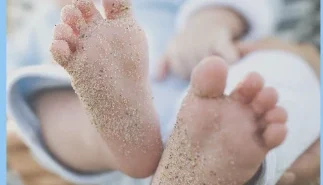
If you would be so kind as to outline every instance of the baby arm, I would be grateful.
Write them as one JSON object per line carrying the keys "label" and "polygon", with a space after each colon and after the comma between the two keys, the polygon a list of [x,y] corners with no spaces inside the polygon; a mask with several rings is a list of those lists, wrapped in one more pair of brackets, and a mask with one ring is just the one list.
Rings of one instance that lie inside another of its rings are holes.
{"label": "baby arm", "polygon": [[[247,28],[247,24],[241,16],[234,11],[228,8],[218,7],[211,7],[200,11],[193,15],[188,21],[183,30],[176,35],[167,48],[165,57],[162,62],[162,65],[169,65],[167,66],[161,66],[160,70],[166,67],[170,67],[174,73],[185,79],[189,77],[192,70],[198,63],[201,59],[210,55],[219,55],[221,56],[231,63],[235,62],[239,58],[238,53],[233,43],[234,39],[238,38],[243,35]],[[166,71],[161,71],[160,77],[164,76]]]}
{"label": "baby arm", "polygon": [[200,1],[188,0],[182,5],[177,18],[177,34],[170,42],[160,63],[157,78],[162,79],[170,71],[183,78],[188,79],[192,70],[199,62],[202,58],[213,55],[217,55],[222,57],[229,63],[235,63],[240,57],[234,44],[235,40],[246,39],[250,40],[264,37],[268,35],[273,31],[274,19],[271,7],[268,5],[266,0],[255,1],[251,0],[238,1],[234,0],[225,1],[221,0],[204,0]]}

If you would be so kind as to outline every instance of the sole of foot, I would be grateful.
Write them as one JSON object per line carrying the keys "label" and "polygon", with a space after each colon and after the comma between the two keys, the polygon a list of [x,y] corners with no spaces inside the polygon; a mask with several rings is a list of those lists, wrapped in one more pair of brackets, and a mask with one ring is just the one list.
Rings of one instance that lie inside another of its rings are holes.
{"label": "sole of foot", "polygon": [[162,151],[162,143],[160,137],[158,118],[153,106],[152,97],[148,83],[148,49],[145,35],[131,15],[131,6],[128,0],[102,0],[106,18],[102,17],[91,0],[74,0],[72,4],[64,7],[61,12],[61,23],[55,26],[53,42],[51,46],[51,50],[54,60],[65,69],[71,77],[73,87],[86,110],[92,123],[107,143],[105,147],[109,147],[115,162],[109,166],[126,174],[133,177],[146,177],[152,174],[157,167]]}
{"label": "sole of foot", "polygon": [[276,106],[278,96],[274,88],[268,87],[264,87],[264,82],[261,76],[256,73],[250,73],[235,89],[229,96],[223,94],[226,86],[226,82],[228,71],[228,67],[222,59],[217,57],[209,57],[203,61],[194,69],[191,79],[191,87],[183,101],[182,106],[178,114],[177,121],[173,132],[167,144],[160,163],[153,181],[153,185],[172,185],[176,184],[205,185],[216,185],[220,184],[235,185],[241,185],[247,182],[256,174],[269,151],[282,143],[286,135],[287,131],[286,127],[287,113],[283,108]]}

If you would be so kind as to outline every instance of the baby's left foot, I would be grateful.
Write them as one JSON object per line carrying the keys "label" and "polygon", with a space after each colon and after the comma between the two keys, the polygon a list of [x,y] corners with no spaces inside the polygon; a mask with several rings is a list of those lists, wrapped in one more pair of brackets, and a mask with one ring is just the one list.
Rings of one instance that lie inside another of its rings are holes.
{"label": "baby's left foot", "polygon": [[202,62],[194,69],[191,80],[191,88],[183,102],[182,106],[178,114],[177,122],[174,130],[168,142],[152,184],[154,185],[242,185],[247,182],[256,174],[269,151],[282,143],[286,135],[286,128],[285,124],[287,117],[285,110],[276,106],[278,97],[274,88],[264,88],[261,76],[255,73],[250,73],[246,78],[235,90],[230,96],[223,95],[226,83],[227,73],[227,67],[224,61],[216,57],[206,59]]}
{"label": "baby's left foot", "polygon": [[[92,124],[97,128],[106,145],[102,146],[108,150],[102,158],[109,159],[108,165],[109,169],[116,169],[132,177],[148,177],[156,170],[162,151],[162,143],[160,137],[158,118],[154,108],[148,80],[148,47],[144,33],[135,20],[130,9],[131,4],[129,0],[103,0],[103,5],[106,15],[109,19],[104,19],[96,8],[91,0],[73,0],[73,4],[63,7],[61,15],[62,23],[55,27],[54,38],[51,49],[55,61],[63,67],[71,77],[73,87],[88,114]],[[79,169],[78,165],[73,168]]]}

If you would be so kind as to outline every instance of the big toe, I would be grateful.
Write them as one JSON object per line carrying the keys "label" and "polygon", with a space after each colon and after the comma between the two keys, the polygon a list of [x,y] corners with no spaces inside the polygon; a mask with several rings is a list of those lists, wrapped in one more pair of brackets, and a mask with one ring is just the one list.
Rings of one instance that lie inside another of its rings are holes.
{"label": "big toe", "polygon": [[102,19],[102,18],[99,12],[95,6],[92,0],[73,0],[73,4],[80,10],[82,14],[84,19],[88,22],[92,21],[96,19]]}
{"label": "big toe", "polygon": [[107,18],[110,19],[116,19],[122,17],[131,15],[130,14],[130,9],[131,5],[130,0],[102,0],[102,4]]}
{"label": "big toe", "polygon": [[194,69],[192,73],[191,82],[192,89],[195,94],[202,97],[208,97],[212,98],[217,97],[223,95],[224,90],[225,88],[228,71],[228,67],[223,59],[222,59],[218,57],[208,57],[198,64]]}

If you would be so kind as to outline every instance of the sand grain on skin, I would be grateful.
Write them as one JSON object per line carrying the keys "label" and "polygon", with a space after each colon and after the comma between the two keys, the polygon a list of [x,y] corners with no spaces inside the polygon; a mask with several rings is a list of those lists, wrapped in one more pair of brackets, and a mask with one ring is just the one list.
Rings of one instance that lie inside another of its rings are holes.
{"label": "sand grain on skin", "polygon": [[[194,114],[190,114],[186,107],[191,105],[186,105],[185,102],[189,102],[194,105],[196,99],[193,95],[188,94],[183,103],[173,132],[169,139],[154,179],[153,185],[171,185],[178,184],[201,185],[238,185],[233,176],[237,174],[235,158],[230,158],[226,153],[230,148],[230,146],[223,147],[214,143],[215,140],[225,140],[227,137],[219,137],[217,133],[225,134],[226,130],[221,128],[221,114],[215,109],[208,109],[209,120],[209,124],[199,123],[199,125],[203,124],[207,127],[194,127],[194,131],[190,125],[195,123]],[[217,98],[218,103],[230,104],[231,101],[228,101],[228,97],[225,96]],[[194,136],[194,132],[200,132],[205,133],[202,135]],[[223,170],[223,161],[229,161]],[[188,109],[198,109],[197,106],[192,106]],[[202,139],[205,137],[210,137],[206,140]],[[225,170],[225,177],[222,175]],[[225,143],[225,141],[221,141],[221,143]],[[207,149],[211,146],[211,150]],[[197,128],[202,130],[196,130]]]}
{"label": "sand grain on skin", "polygon": [[[145,69],[145,57],[146,48],[142,48],[140,42],[145,42],[145,38],[137,35],[144,35],[142,30],[138,27],[133,19],[129,17],[125,17],[117,20],[105,20],[102,22],[96,22],[88,28],[86,32],[80,35],[80,43],[78,52],[69,64],[65,67],[72,77],[72,84],[75,91],[89,114],[91,121],[105,139],[116,140],[120,146],[119,150],[124,151],[124,154],[128,156],[134,150],[138,150],[138,148],[128,147],[133,145],[140,148],[144,153],[161,142],[155,139],[146,138],[148,132],[155,133],[157,127],[154,110],[152,110],[150,90],[147,84],[146,75],[141,71]],[[134,35],[134,38],[124,38],[124,35]],[[101,30],[103,24],[106,29]]]}

